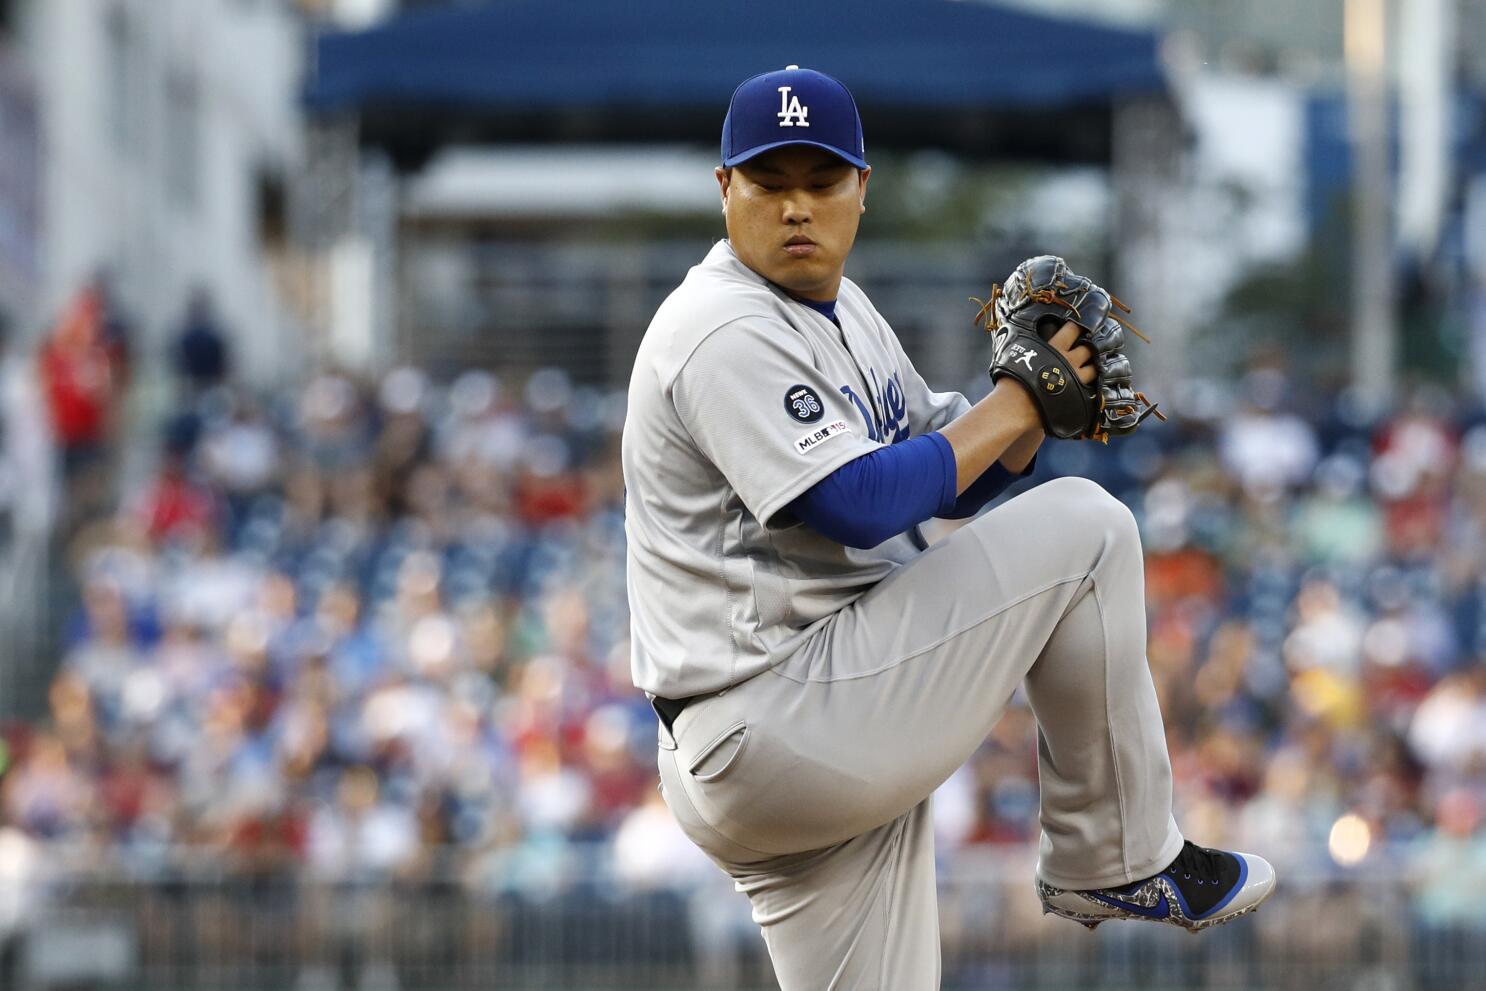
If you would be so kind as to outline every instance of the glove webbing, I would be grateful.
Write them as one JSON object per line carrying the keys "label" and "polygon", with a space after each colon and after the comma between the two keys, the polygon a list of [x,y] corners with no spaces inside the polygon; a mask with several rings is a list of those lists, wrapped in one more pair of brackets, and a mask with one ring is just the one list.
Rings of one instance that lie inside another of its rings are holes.
{"label": "glove webbing", "polygon": [[[995,320],[995,305],[1002,293],[1001,283],[993,283],[990,298],[984,301],[970,296],[970,301],[981,304],[973,322],[978,325],[983,322],[986,333],[993,333],[997,328]],[[1078,307],[1051,288],[1028,291],[1028,299],[1033,302],[1064,307],[1076,317],[1082,317]],[[1143,406],[1134,424],[1136,428],[1153,413],[1163,423],[1169,418],[1141,391],[1134,391],[1134,398]],[[1089,436],[1107,445],[1110,431],[1103,425],[1103,413],[1106,408],[1104,389],[1099,389],[1099,423]],[[1107,314],[1147,345],[1152,340],[1112,308]],[[1115,307],[1127,314],[1132,312],[1130,307],[1112,293],[1104,290]],[[1139,405],[1118,408],[1113,412],[1117,416],[1123,416],[1141,409]],[[1065,282],[1059,282],[1056,287],[1062,289],[1070,288]]]}

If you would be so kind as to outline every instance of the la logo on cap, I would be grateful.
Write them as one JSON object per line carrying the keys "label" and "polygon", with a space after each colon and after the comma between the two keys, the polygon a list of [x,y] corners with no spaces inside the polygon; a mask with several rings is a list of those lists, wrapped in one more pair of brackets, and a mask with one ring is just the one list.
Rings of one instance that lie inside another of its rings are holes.
{"label": "la logo on cap", "polygon": [[[778,87],[780,95],[780,111],[777,115],[780,119],[779,127],[797,126],[808,127],[808,108],[800,103],[799,97],[790,95],[792,87],[787,85]],[[787,65],[786,70],[799,70],[799,65]]]}
{"label": "la logo on cap", "polygon": [[726,169],[739,165],[769,150],[787,145],[804,144],[820,148],[861,170],[868,168],[863,152],[861,120],[851,94],[841,82],[821,72],[791,64],[785,68],[763,72],[744,80],[735,90],[722,124],[721,163]]}

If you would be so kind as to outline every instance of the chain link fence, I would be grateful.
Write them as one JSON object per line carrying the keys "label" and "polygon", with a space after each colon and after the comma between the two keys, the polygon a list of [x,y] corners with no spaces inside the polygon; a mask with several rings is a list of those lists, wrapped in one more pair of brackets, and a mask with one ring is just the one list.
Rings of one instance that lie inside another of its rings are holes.
{"label": "chain link fence", "polygon": [[[25,907],[3,950],[0,986],[17,989],[106,988],[173,991],[296,989],[300,991],[462,991],[466,989],[750,989],[775,987],[762,941],[749,919],[746,901],[719,874],[717,887],[630,889],[608,880],[486,888],[450,878],[356,883],[319,881],[286,872],[250,878],[179,874],[143,879],[95,874],[63,877],[23,894]],[[1195,937],[1170,927],[1115,922],[1094,932],[1041,915],[1030,885],[1032,860],[1023,854],[976,854],[941,870],[941,916],[945,989],[1421,989],[1478,988],[1486,971],[1486,918],[1472,924],[1428,924],[1418,915],[1404,879],[1392,873],[1281,876],[1281,888],[1259,914]]]}

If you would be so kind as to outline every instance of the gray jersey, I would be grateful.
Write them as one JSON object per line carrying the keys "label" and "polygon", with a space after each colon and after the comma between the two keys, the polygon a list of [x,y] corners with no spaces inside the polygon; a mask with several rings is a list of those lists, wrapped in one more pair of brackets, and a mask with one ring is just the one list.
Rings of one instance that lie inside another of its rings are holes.
{"label": "gray jersey", "polygon": [[858,287],[843,279],[835,311],[841,328],[748,269],[722,240],[663,303],[645,334],[633,368],[623,442],[633,678],[640,689],[671,699],[706,693],[743,681],[787,656],[817,625],[922,551],[924,542],[915,529],[869,550],[850,549],[807,528],[783,511],[790,502],[840,465],[883,446],[937,429],[967,411],[969,404],[961,394],[931,392],[904,353],[893,331]]}

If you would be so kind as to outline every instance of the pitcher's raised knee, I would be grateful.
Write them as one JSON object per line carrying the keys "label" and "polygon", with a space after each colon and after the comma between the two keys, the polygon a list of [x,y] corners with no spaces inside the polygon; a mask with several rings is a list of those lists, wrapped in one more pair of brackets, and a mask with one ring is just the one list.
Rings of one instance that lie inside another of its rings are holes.
{"label": "pitcher's raised knee", "polygon": [[1139,547],[1139,533],[1136,521],[1128,507],[1096,482],[1080,476],[1068,476],[1051,480],[1033,490],[1056,505],[1051,506],[1053,513],[1069,527],[1087,527],[1089,533],[1114,543],[1130,542]]}

